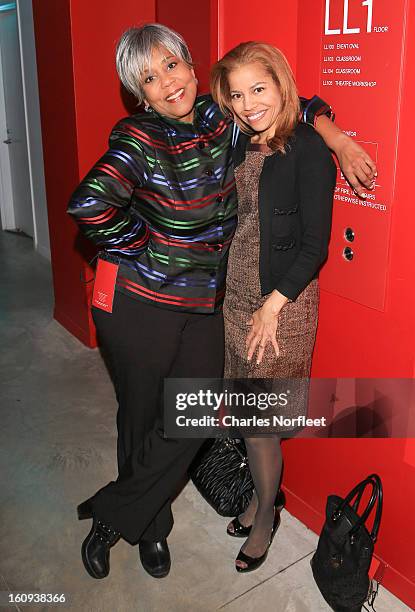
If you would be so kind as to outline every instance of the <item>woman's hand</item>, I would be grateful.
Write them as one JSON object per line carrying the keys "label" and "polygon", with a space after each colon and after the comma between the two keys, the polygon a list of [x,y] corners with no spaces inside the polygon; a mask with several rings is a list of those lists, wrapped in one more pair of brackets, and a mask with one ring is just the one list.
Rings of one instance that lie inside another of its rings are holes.
{"label": "woman's hand", "polygon": [[247,323],[252,327],[247,336],[246,345],[248,353],[247,356],[249,362],[258,347],[257,360],[257,364],[261,363],[267,342],[271,342],[277,358],[279,355],[279,349],[276,337],[278,322],[278,316],[282,307],[288,302],[288,299],[276,290],[274,290],[267,299],[261,308],[254,312],[253,316]]}
{"label": "woman's hand", "polygon": [[371,190],[375,187],[375,178],[377,174],[376,165],[370,157],[362,147],[352,139],[343,134],[344,138],[340,137],[335,152],[338,159],[341,170],[355,192],[362,198],[366,198],[365,188]]}
{"label": "woman's hand", "polygon": [[342,172],[349,183],[357,195],[362,198],[366,198],[366,191],[374,188],[377,171],[376,164],[361,146],[346,134],[325,116],[319,116],[316,121],[316,130],[322,137],[328,146],[336,155]]}

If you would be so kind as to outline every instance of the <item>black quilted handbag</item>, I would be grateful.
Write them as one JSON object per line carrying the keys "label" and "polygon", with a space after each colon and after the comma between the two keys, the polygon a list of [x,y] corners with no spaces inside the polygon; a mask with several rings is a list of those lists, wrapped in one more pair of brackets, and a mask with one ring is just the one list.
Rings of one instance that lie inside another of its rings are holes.
{"label": "black quilted handbag", "polygon": [[254,486],[249,469],[245,446],[243,440],[228,438],[216,438],[205,442],[192,464],[189,471],[191,479],[205,500],[222,516],[230,517],[237,516],[246,510],[252,495]]}
{"label": "black quilted handbag", "polygon": [[[381,520],[383,497],[382,484],[378,475],[372,474],[352,489],[345,499],[335,495],[330,495],[327,501],[325,522],[319,540],[317,549],[311,561],[314,578],[321,593],[326,601],[335,612],[359,612],[365,602],[369,600],[372,593],[372,585],[368,574]],[[360,501],[367,485],[372,487],[370,498],[364,511],[358,515]],[[376,512],[371,532],[366,528],[365,524],[372,510],[376,505]]]}

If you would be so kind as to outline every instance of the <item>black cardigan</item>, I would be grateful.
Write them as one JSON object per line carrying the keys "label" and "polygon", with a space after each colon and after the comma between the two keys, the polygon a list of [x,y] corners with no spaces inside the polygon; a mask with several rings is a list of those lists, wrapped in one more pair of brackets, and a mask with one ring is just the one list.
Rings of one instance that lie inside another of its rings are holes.
{"label": "black cardigan", "polygon": [[[309,125],[299,123],[287,145],[287,152],[284,156],[278,152],[266,157],[260,177],[259,186],[260,252],[260,278],[262,295],[266,295],[275,289],[291,300],[295,300],[313,278],[317,277],[320,268],[327,256],[331,227],[333,193],[336,179],[336,168],[331,155],[323,140]],[[249,142],[250,136],[240,133],[234,149],[234,163],[236,168],[244,159],[246,147]]]}

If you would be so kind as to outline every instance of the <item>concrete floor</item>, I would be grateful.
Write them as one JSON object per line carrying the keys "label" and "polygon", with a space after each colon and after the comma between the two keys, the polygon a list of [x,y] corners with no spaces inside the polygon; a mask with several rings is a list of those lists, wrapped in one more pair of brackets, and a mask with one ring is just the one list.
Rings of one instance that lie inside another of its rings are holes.
{"label": "concrete floor", "polygon": [[[167,578],[158,581],[149,577],[138,563],[138,550],[121,541],[111,552],[111,575],[104,581],[95,581],[84,572],[79,551],[81,542],[89,529],[89,521],[77,522],[75,514],[76,505],[115,475],[115,398],[108,376],[98,352],[86,349],[51,317],[53,300],[49,264],[33,251],[31,239],[0,231],[0,346],[1,460],[0,591],[66,593],[67,609],[78,611],[114,612],[167,610],[174,612],[224,610],[228,612],[261,610],[265,612],[321,612],[329,610],[313,582],[309,562],[317,543],[317,536],[284,510],[281,527],[265,564],[256,572],[241,576],[234,571],[233,561],[242,542],[225,536],[227,520],[217,516],[189,483],[174,504],[175,527],[169,540],[173,562],[172,571]],[[377,612],[396,612],[410,609],[381,587],[376,606]],[[51,609],[32,605],[31,610]],[[24,606],[7,606],[10,611]]]}

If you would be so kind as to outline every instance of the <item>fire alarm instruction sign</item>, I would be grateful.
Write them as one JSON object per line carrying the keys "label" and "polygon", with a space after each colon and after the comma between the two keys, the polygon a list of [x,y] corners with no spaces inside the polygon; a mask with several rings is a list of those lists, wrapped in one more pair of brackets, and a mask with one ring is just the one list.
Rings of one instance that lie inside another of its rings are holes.
{"label": "fire alarm instruction sign", "polygon": [[323,13],[320,25],[320,51],[319,93],[335,109],[337,120],[346,133],[362,145],[377,163],[379,172],[374,192],[368,191],[366,199],[358,199],[339,171],[334,201],[333,228],[329,259],[321,274],[321,284],[323,288],[371,307],[383,310],[387,275],[389,235],[394,190],[396,151],[399,121],[401,84],[401,68],[405,51],[405,38],[406,0],[323,0]]}

